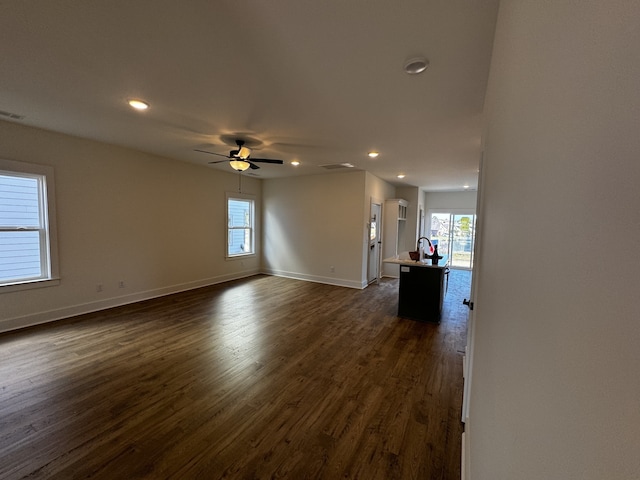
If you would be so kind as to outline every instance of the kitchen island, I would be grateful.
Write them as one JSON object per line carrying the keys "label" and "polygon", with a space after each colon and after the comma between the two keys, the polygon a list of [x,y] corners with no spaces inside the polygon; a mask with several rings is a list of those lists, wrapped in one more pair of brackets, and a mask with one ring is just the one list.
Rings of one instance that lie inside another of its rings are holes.
{"label": "kitchen island", "polygon": [[400,257],[393,257],[382,260],[385,263],[398,264],[400,273],[398,304],[398,316],[436,323],[440,322],[444,297],[446,290],[445,277],[448,273],[448,258],[445,254],[439,261],[437,265],[432,265],[432,261],[428,259],[417,261]]}

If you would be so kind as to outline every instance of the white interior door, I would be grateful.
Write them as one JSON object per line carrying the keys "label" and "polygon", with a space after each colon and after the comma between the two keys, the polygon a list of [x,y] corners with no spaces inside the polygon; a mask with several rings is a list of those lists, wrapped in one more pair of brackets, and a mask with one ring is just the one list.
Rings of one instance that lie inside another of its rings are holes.
{"label": "white interior door", "polygon": [[370,209],[369,234],[368,265],[368,284],[379,280],[381,245],[381,239],[380,235],[381,231],[381,204],[372,202]]}
{"label": "white interior door", "polygon": [[471,290],[469,299],[464,299],[469,308],[469,315],[467,323],[467,343],[463,360],[463,399],[461,417],[461,421],[466,424],[462,442],[462,479],[470,478],[469,469],[470,462],[469,437],[471,433],[468,422],[470,415],[470,407],[471,399],[470,395],[473,369],[475,329],[475,293],[477,288],[479,267],[477,253],[482,244],[482,225],[483,203],[482,191],[483,181],[482,169],[483,163],[483,155],[480,161],[476,209],[478,216],[475,221],[475,228],[472,255],[472,264],[474,272],[472,276]]}
{"label": "white interior door", "polygon": [[[481,243],[481,220],[476,217],[474,220],[474,230],[472,234],[472,256],[471,265],[474,270],[472,277],[471,289],[469,299],[465,299],[469,308],[469,315],[467,323],[467,343],[463,363],[463,374],[464,380],[463,391],[462,422],[466,423],[469,417],[470,393],[473,365],[473,357],[475,330],[475,320],[474,309],[475,293],[477,286],[477,277],[476,273],[479,271],[476,254]],[[482,215],[483,198],[482,197],[482,186],[483,178],[482,174],[483,156],[482,155],[480,162],[476,207],[476,212]]]}

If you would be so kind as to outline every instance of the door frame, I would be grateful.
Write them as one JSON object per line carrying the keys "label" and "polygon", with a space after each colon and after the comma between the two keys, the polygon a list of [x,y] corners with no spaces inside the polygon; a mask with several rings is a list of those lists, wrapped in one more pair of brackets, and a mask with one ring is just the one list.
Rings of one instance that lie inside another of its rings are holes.
{"label": "door frame", "polygon": [[[384,202],[373,197],[371,197],[369,214],[367,224],[368,229],[367,236],[367,285],[374,283],[379,284],[382,274],[382,250],[383,214],[383,204]],[[374,205],[378,207],[377,232],[377,241],[376,256],[374,265],[376,266],[376,273],[375,278],[369,280],[370,276],[371,256],[371,246],[370,233],[372,214],[373,216]]]}

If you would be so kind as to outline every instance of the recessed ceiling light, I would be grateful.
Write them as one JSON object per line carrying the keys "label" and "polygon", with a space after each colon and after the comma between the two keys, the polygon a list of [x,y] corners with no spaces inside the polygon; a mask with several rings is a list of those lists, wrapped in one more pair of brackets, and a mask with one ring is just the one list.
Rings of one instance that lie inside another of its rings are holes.
{"label": "recessed ceiling light", "polygon": [[467,189],[471,187],[467,184],[466,184],[462,187],[465,189]]}
{"label": "recessed ceiling light", "polygon": [[296,160],[292,161],[291,160],[291,165],[296,166],[300,165],[300,162]]}
{"label": "recessed ceiling light", "polygon": [[380,153],[376,151],[372,151],[368,153],[368,156],[371,158],[376,158],[379,154]]}
{"label": "recessed ceiling light", "polygon": [[404,65],[404,69],[407,74],[413,75],[418,74],[426,70],[429,65],[429,61],[423,57],[416,57],[418,58],[413,58],[406,61]]}
{"label": "recessed ceiling light", "polygon": [[128,101],[128,104],[133,108],[139,110],[145,110],[149,108],[149,104],[143,101],[135,99],[133,99]]}
{"label": "recessed ceiling light", "polygon": [[401,179],[405,178],[405,174],[401,174],[397,175],[397,178]]}

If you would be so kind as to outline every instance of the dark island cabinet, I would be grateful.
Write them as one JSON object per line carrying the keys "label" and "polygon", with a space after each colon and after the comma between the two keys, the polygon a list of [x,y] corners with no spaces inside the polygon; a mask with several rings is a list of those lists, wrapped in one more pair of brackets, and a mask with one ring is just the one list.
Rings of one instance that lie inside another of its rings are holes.
{"label": "dark island cabinet", "polygon": [[425,321],[439,323],[441,318],[445,289],[445,275],[447,271],[447,266],[429,266],[401,264],[400,269],[398,316]]}

